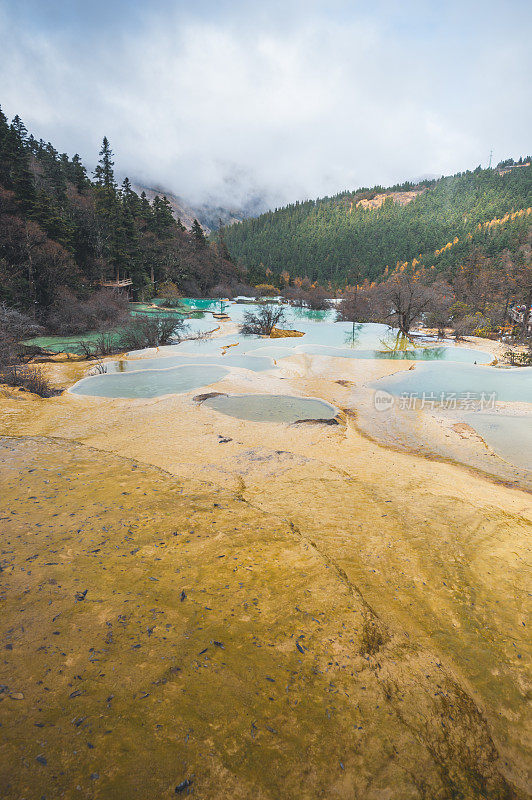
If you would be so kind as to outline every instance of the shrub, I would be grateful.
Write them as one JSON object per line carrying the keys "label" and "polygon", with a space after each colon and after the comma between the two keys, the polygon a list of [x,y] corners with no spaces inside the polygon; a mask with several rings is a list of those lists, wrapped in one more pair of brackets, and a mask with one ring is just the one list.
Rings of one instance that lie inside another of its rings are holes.
{"label": "shrub", "polygon": [[51,386],[41,369],[34,366],[22,365],[16,365],[14,364],[0,369],[0,381],[14,387],[21,387],[27,391],[38,395],[44,398],[48,398],[60,393]]}
{"label": "shrub", "polygon": [[182,296],[177,285],[172,280],[167,280],[159,284],[158,289],[158,295],[162,300],[162,305],[169,308],[175,308],[179,307]]}
{"label": "shrub", "polygon": [[453,329],[456,339],[460,339],[468,335],[485,335],[486,330],[491,330],[491,321],[478,312],[475,314],[468,314],[458,319],[453,320]]}
{"label": "shrub", "polygon": [[503,357],[511,366],[532,366],[532,346],[526,351],[521,351],[510,349],[504,352]]}
{"label": "shrub", "polygon": [[279,293],[279,289],[271,284],[258,284],[254,287],[255,293],[261,296],[271,296],[276,297]]}
{"label": "shrub", "polygon": [[166,298],[162,298],[162,302],[161,305],[167,308],[179,308],[181,305],[181,300],[178,298],[164,297]]}
{"label": "shrub", "polygon": [[119,334],[110,332],[102,332],[93,340],[80,340],[77,345],[81,353],[87,358],[93,358],[111,354],[120,351],[120,339]]}
{"label": "shrub", "polygon": [[158,287],[159,296],[164,297],[170,299],[178,299],[182,296],[177,285],[171,280],[167,280],[160,283]]}
{"label": "shrub", "polygon": [[173,315],[155,314],[157,315],[143,315],[135,316],[121,332],[119,337],[120,348],[124,350],[134,350],[165,345],[176,339],[181,339],[185,329],[185,324],[183,320]]}

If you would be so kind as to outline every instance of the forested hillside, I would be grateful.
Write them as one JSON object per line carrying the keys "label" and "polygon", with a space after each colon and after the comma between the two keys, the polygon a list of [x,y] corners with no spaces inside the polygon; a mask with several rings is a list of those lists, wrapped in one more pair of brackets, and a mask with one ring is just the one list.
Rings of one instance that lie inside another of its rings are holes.
{"label": "forested hillside", "polygon": [[[525,240],[532,218],[527,210],[532,206],[532,168],[527,157],[514,167],[512,161],[504,162],[505,169],[479,169],[415,185],[408,183],[385,190],[381,187],[342,193],[334,197],[293,204],[225,228],[222,233],[234,259],[249,269],[251,283],[266,281],[283,285],[279,282],[281,271],[289,272],[290,278],[307,276],[311,281],[328,282],[338,286],[364,278],[374,279],[399,262],[417,261],[442,271],[456,267],[477,248],[490,258],[504,250],[515,251]],[[511,211],[523,211],[512,216]]]}
{"label": "forested hillside", "polygon": [[150,203],[145,194],[136,195],[127,177],[119,187],[115,181],[113,155],[108,141],[104,138],[99,161],[93,177],[89,178],[79,156],[58,153],[52,145],[31,136],[18,116],[10,124],[0,109],[0,300],[9,306],[30,311],[43,321],[66,296],[87,297],[104,282],[131,279],[131,291],[136,298],[152,297],[162,283],[173,282],[181,292],[201,296],[220,286],[238,287],[243,275],[231,262],[223,245],[208,243],[199,223],[195,222],[190,233],[174,217],[166,197],[155,196]]}

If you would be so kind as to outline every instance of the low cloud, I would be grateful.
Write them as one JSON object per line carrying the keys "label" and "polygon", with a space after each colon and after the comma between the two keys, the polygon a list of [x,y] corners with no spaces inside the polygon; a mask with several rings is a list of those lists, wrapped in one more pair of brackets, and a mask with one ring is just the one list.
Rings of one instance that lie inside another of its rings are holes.
{"label": "low cloud", "polygon": [[320,3],[292,4],[289,16],[267,20],[265,7],[282,14],[280,4],[262,4],[261,17],[239,4],[226,4],[226,13],[214,17],[184,12],[180,4],[156,4],[134,24],[115,29],[112,39],[89,27],[85,32],[70,24],[56,30],[22,23],[10,3],[4,3],[0,16],[2,106],[8,115],[19,113],[36,136],[48,139],[60,150],[80,152],[87,164],[94,164],[103,134],[111,140],[118,172],[173,191],[192,202],[212,201],[237,208],[259,194],[269,206],[364,185],[384,184],[428,174],[442,174],[485,164],[492,148],[496,159],[525,153],[531,118],[529,102],[530,58],[525,36],[510,27],[491,36],[471,25],[471,37],[426,25],[413,32],[392,23],[383,3],[378,14],[362,14],[357,3],[337,5],[329,15]]}

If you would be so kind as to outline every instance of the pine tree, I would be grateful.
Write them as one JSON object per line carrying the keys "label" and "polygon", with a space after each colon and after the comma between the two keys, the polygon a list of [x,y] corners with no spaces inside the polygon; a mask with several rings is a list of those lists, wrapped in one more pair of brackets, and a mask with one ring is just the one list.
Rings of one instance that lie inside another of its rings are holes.
{"label": "pine tree", "polygon": [[165,195],[162,199],[157,195],[153,200],[152,207],[151,229],[159,238],[166,238],[175,222],[171,206]]}
{"label": "pine tree", "polygon": [[140,248],[140,240],[139,231],[136,220],[140,205],[138,195],[132,190],[130,181],[126,176],[121,187],[121,222],[120,231],[122,239],[121,244],[121,254],[122,272],[126,272],[133,281],[136,287],[142,287],[146,280],[142,270],[142,262]]}
{"label": "pine tree", "polygon": [[220,256],[227,261],[231,261],[231,257],[225,240],[221,217],[219,220],[218,243],[218,248]]}
{"label": "pine tree", "polygon": [[69,170],[69,178],[76,187],[77,191],[82,195],[86,190],[89,182],[86,170],[81,161],[80,155],[76,153],[72,158]]}
{"label": "pine tree", "polygon": [[51,145],[30,135],[18,116],[10,125],[0,108],[0,185],[2,200],[0,212],[0,257],[3,280],[0,284],[0,299],[32,309],[45,316],[52,305],[57,304],[61,287],[69,287],[75,294],[102,279],[132,277],[135,291],[141,290],[156,279],[175,282],[191,293],[207,293],[218,283],[230,285],[235,276],[232,267],[224,263],[215,249],[207,246],[203,230],[196,219],[196,236],[189,234],[181,223],[174,219],[171,205],[166,197],[157,197],[151,205],[145,193],[139,198],[126,177],[119,190],[115,181],[113,156],[108,140],[104,138],[93,183],[89,178],[78,154],[70,159]]}
{"label": "pine tree", "polygon": [[122,234],[120,230],[121,212],[113,169],[114,163],[112,159],[113,155],[108,139],[104,137],[99,155],[100,159],[94,172],[95,182],[95,197],[97,214],[100,222],[101,237],[103,245],[102,255],[113,268],[117,281],[120,276],[120,268],[122,264],[121,245]]}
{"label": "pine tree", "polygon": [[3,112],[0,105],[0,149],[3,141],[9,130],[9,124],[6,116]]}
{"label": "pine tree", "polygon": [[[45,151],[41,159],[45,167],[44,176],[49,185],[51,192],[60,204],[64,203],[66,192],[66,185],[67,175],[65,167],[65,162],[49,142],[46,146]],[[69,159],[65,156],[67,164]]]}
{"label": "pine tree", "polygon": [[31,216],[46,232],[48,236],[58,242],[66,248],[71,250],[74,237],[74,232],[71,225],[65,215],[61,213],[61,209],[55,201],[55,199],[43,191],[37,193]]}
{"label": "pine tree", "polygon": [[193,224],[191,228],[191,232],[195,239],[197,244],[201,246],[206,246],[206,240],[204,232],[202,227],[196,218],[194,219]]}
{"label": "pine tree", "polygon": [[116,186],[113,169],[114,166],[113,155],[108,139],[105,135],[102,142],[102,147],[99,153],[100,159],[95,169],[94,174],[95,182],[99,187],[109,191],[116,191]]}
{"label": "pine tree", "polygon": [[24,211],[29,214],[34,206],[36,197],[34,181],[29,169],[29,153],[25,146],[25,139],[27,135],[27,130],[17,115],[10,125],[2,141],[2,159],[6,161],[8,165],[5,176],[5,185],[14,191]]}
{"label": "pine tree", "polygon": [[125,202],[129,204],[132,197],[135,193],[133,192],[129,178],[126,176],[122,183],[121,189],[122,197]]}
{"label": "pine tree", "polygon": [[26,127],[19,116],[17,114],[12,121],[12,127],[16,134],[22,144],[24,144],[27,138],[28,132]]}
{"label": "pine tree", "polygon": [[6,186],[9,178],[10,167],[8,159],[7,146],[7,139],[9,132],[9,126],[7,118],[0,107],[0,182]]}
{"label": "pine tree", "polygon": [[152,209],[149,201],[146,195],[145,191],[142,191],[140,198],[140,209],[139,214],[143,221],[148,225],[152,216]]}

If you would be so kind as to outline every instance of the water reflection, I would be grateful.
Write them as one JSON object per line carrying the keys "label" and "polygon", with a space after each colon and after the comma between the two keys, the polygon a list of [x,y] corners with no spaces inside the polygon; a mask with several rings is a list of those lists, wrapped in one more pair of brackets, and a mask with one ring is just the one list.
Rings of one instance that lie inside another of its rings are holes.
{"label": "water reflection", "polygon": [[359,343],[362,330],[363,326],[361,323],[352,322],[351,329],[345,333],[344,344],[352,348],[353,348]]}
{"label": "water reflection", "polygon": [[[390,350],[374,351],[373,357],[377,359],[388,359],[418,361],[436,361],[445,359],[448,355],[449,348],[441,347],[428,347],[420,349],[400,350]],[[452,352],[449,357],[452,359]]]}
{"label": "water reflection", "polygon": [[312,309],[301,307],[295,307],[289,306],[285,308],[285,315],[288,317],[292,316],[295,319],[303,319],[317,322],[332,321],[332,314],[331,310],[325,309]]}
{"label": "water reflection", "polygon": [[395,331],[390,328],[385,337],[381,341],[382,349],[387,351],[400,352],[411,350],[415,348],[415,345],[407,335],[400,331]]}

